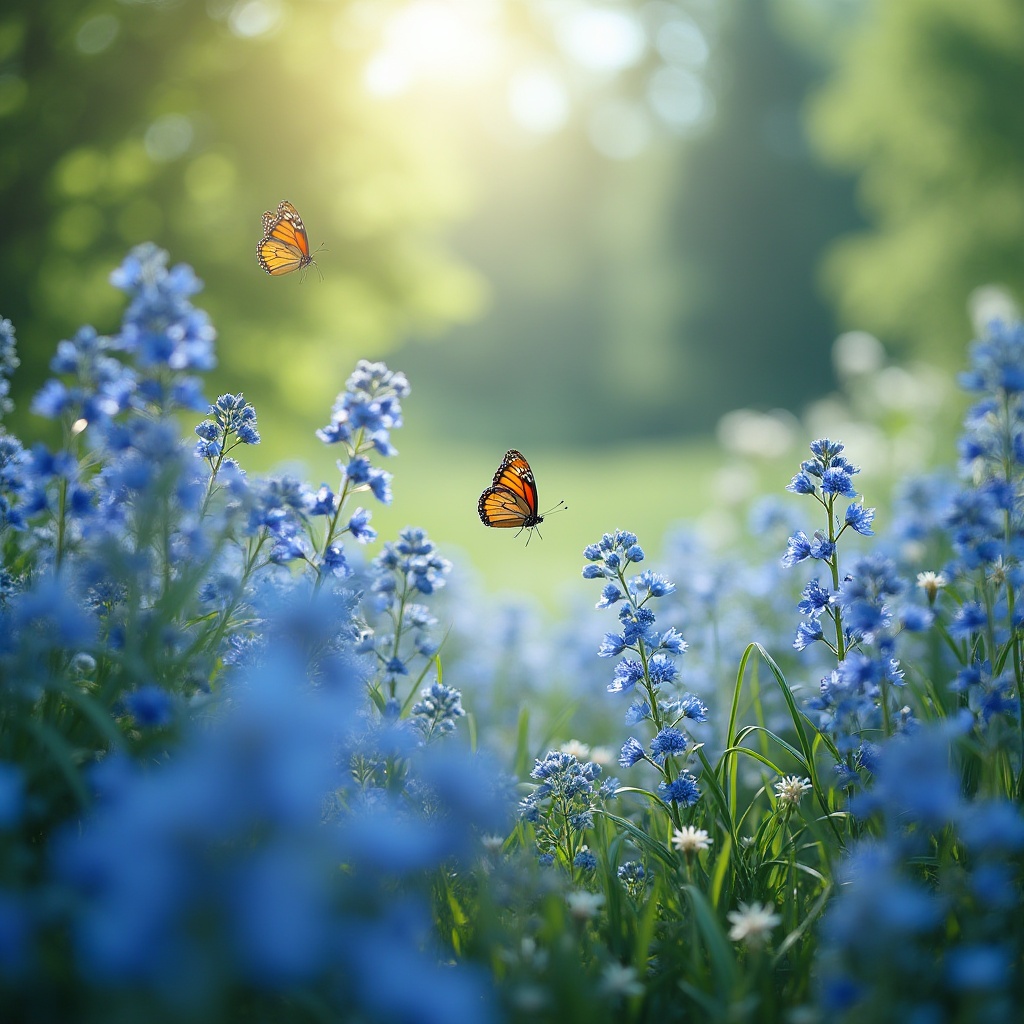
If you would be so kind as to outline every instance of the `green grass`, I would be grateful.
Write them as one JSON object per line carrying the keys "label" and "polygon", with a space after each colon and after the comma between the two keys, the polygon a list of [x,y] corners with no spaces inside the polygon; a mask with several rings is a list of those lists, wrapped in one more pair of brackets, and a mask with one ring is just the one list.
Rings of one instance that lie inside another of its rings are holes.
{"label": "green grass", "polygon": [[[444,440],[408,424],[393,436],[401,454],[378,462],[394,474],[392,506],[386,508],[367,495],[357,495],[352,508],[361,503],[372,508],[379,538],[372,551],[406,525],[422,526],[458,568],[477,572],[487,592],[508,591],[533,595],[551,609],[580,582],[583,548],[617,527],[636,532],[653,563],[658,557],[668,527],[682,520],[701,520],[713,529],[736,529],[741,521],[728,507],[719,476],[724,458],[715,444],[707,439],[668,439],[638,442],[590,451],[549,449],[526,451],[537,478],[542,511],[564,500],[568,508],[547,518],[527,547],[527,534],[485,528],[476,514],[479,495],[490,482],[504,452],[489,444]],[[336,461],[342,449],[326,448],[299,424],[262,423],[264,445],[239,454],[251,473],[266,470],[291,454],[292,468],[314,485],[324,482],[337,486]],[[752,478],[770,489],[789,479],[787,468],[763,466]]]}

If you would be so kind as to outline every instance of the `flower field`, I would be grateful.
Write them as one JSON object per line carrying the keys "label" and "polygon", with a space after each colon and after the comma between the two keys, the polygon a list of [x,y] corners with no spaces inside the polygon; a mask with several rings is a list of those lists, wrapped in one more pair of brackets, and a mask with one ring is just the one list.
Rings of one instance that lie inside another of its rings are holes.
{"label": "flower field", "polygon": [[[454,583],[451,564],[419,527],[378,539],[369,505],[402,500],[387,468],[411,382],[382,363],[359,362],[313,442],[333,446],[339,474],[331,484],[246,474],[246,448],[260,442],[256,411],[242,394],[206,398],[201,375],[215,365],[213,326],[192,299],[202,287],[191,270],[149,244],[132,250],[111,280],[127,297],[120,332],[106,337],[88,327],[56,346],[51,378],[32,401],[59,444],[0,434],[0,1017],[37,1022],[358,1022],[362,1024],[896,1021],[917,1024],[1018,1021],[1023,1002],[1021,897],[1024,880],[1024,627],[1018,593],[1024,585],[1024,325],[994,321],[973,345],[960,384],[974,399],[948,470],[903,480],[896,496],[861,494],[856,453],[837,440],[808,438],[808,457],[756,511],[759,560],[710,554],[683,528],[668,540],[663,565],[650,566],[640,539],[615,521],[581,553],[580,604],[546,627]],[[17,324],[0,321],[0,414],[9,411]]]}

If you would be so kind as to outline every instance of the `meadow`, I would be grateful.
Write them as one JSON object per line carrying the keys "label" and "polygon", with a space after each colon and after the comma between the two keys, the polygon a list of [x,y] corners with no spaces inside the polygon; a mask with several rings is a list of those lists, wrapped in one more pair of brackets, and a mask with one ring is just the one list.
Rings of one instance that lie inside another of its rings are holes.
{"label": "meadow", "polygon": [[[61,426],[57,447],[0,432],[0,987],[6,1020],[203,1022],[830,1021],[998,1022],[1018,1019],[1024,937],[1019,911],[1024,865],[1021,583],[1024,325],[994,320],[972,345],[960,385],[972,400],[956,448],[936,472],[903,479],[895,495],[862,494],[857,450],[821,436],[755,508],[759,553],[716,553],[681,525],[653,561],[629,523],[595,524],[556,615],[488,596],[415,524],[378,536],[373,510],[402,501],[389,467],[412,381],[382,363],[359,361],[316,436],[338,464],[332,485],[246,471],[246,452],[261,441],[256,410],[242,395],[204,396],[202,375],[215,364],[213,324],[193,302],[201,282],[153,244],[134,248],[110,279],[126,302],[119,332],[106,337],[87,327],[58,345],[32,411]],[[0,325],[3,412],[18,363],[15,323]],[[647,468],[624,465],[614,487],[657,491]]]}

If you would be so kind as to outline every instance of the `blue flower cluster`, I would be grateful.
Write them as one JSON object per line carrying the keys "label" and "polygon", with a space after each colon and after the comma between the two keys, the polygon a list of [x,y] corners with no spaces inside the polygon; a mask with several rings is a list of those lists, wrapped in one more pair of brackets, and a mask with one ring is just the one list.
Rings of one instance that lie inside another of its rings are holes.
{"label": "blue flower cluster", "polygon": [[[367,454],[389,455],[408,383],[381,364],[360,363],[335,407],[330,438],[349,449],[338,495],[285,476],[250,480],[230,452],[260,442],[255,409],[240,395],[225,394],[208,406],[195,374],[214,366],[212,326],[190,300],[201,285],[188,267],[170,267],[162,250],[142,245],[112,276],[130,298],[118,335],[105,337],[88,327],[61,344],[34,410],[63,421],[63,447],[53,451],[0,435],[0,673],[7,682],[0,693],[0,988],[12,1015],[67,1017],[57,1006],[81,1006],[82,1018],[106,1015],[115,1002],[126,1019],[217,1019],[229,1003],[300,998],[367,1019],[493,1019],[490,986],[469,967],[442,967],[429,908],[432,883],[475,853],[480,830],[508,829],[511,814],[493,768],[451,744],[434,744],[464,716],[459,691],[438,682],[396,697],[393,680],[436,652],[432,614],[412,596],[428,597],[443,586],[450,567],[423,532],[409,527],[358,579],[344,561],[342,534],[364,544],[375,538],[368,511],[343,507],[357,488],[390,500],[390,475],[367,465]],[[192,454],[181,437],[176,415],[182,409],[209,408]],[[0,323],[0,379],[16,366],[11,325]],[[383,967],[421,980],[413,989],[382,982]],[[387,665],[367,682],[365,651],[384,653]],[[391,622],[385,637],[372,633],[366,621],[383,615]],[[377,702],[384,677],[392,681],[388,700]],[[6,759],[30,757],[30,772]]]}
{"label": "blue flower cluster", "polygon": [[0,423],[4,415],[13,410],[13,403],[10,398],[10,380],[11,376],[20,364],[16,351],[16,342],[14,326],[10,320],[0,317]]}
{"label": "blue flower cluster", "polygon": [[540,783],[519,803],[519,816],[533,826],[542,863],[551,864],[558,860],[573,874],[580,869],[590,870],[589,858],[577,860],[583,848],[586,831],[594,826],[594,802],[599,793],[595,783],[603,770],[595,762],[580,762],[573,753],[552,750],[542,759],[537,760],[529,776]]}
{"label": "blue flower cluster", "polygon": [[[946,726],[923,728],[912,736],[892,739],[876,757],[874,789],[858,798],[857,810],[862,819],[873,813],[879,821],[877,837],[857,844],[844,862],[837,897],[825,916],[820,964],[821,1005],[827,1016],[892,1019],[1012,1019],[1018,991],[1015,967],[1023,950],[1015,917],[1024,848],[1024,820],[1018,807],[1003,799],[969,799],[964,796],[958,772],[957,737],[966,723],[952,719]],[[957,867],[924,873],[915,867],[934,861],[936,838],[955,853]]]}
{"label": "blue flower cluster", "polygon": [[649,569],[625,579],[630,566],[646,557],[634,534],[619,530],[586,547],[583,553],[589,564],[583,568],[583,578],[605,580],[598,609],[617,606],[621,632],[607,633],[597,652],[600,657],[621,657],[607,690],[615,694],[640,692],[627,711],[625,721],[630,726],[649,720],[655,732],[649,755],[641,742],[631,735],[622,748],[618,764],[627,769],[644,760],[655,766],[662,777],[658,793],[672,804],[690,807],[700,799],[700,792],[696,777],[686,769],[696,748],[679,727],[683,721],[707,722],[707,709],[693,693],[673,694],[664,691],[677,682],[678,669],[674,659],[685,652],[688,645],[672,626],[663,631],[656,629],[656,618],[648,602],[675,593],[675,585],[659,573]]}
{"label": "blue flower cluster", "polygon": [[398,541],[385,543],[370,567],[370,599],[367,606],[367,616],[359,648],[363,653],[372,653],[376,661],[378,681],[374,686],[389,699],[395,699],[398,678],[409,676],[418,658],[428,663],[440,648],[432,633],[437,621],[427,606],[414,599],[418,596],[428,597],[444,587],[452,566],[448,560],[440,556],[424,530],[407,526],[400,532]]}
{"label": "blue flower cluster", "polygon": [[893,561],[880,553],[859,557],[842,573],[839,566],[839,542],[847,530],[872,537],[875,510],[857,502],[848,505],[841,520],[835,504],[840,497],[855,497],[852,480],[859,471],[843,454],[844,444],[821,438],[810,445],[813,458],[805,461],[786,489],[798,494],[814,496],[826,515],[825,529],[815,531],[811,542],[801,530],[790,537],[782,564],[786,569],[809,558],[820,560],[829,571],[830,579],[812,578],[804,588],[798,609],[802,615],[792,646],[800,652],[816,644],[824,645],[837,660],[837,667],[822,679],[818,695],[807,703],[821,731],[829,737],[838,756],[837,770],[845,784],[857,780],[856,769],[868,766],[865,751],[866,736],[887,735],[910,724],[909,709],[900,715],[893,689],[903,685],[903,675],[895,650],[896,635],[902,630],[922,631],[932,623],[931,611],[911,604],[900,614],[893,604],[906,588]]}

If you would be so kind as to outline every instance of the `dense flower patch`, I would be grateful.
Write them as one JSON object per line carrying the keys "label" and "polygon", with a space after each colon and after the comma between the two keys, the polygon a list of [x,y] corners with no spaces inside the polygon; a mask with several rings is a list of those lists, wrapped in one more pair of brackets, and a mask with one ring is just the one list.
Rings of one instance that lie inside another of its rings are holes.
{"label": "dense flower patch", "polygon": [[[1024,869],[1021,570],[1024,445],[1024,326],[996,323],[973,347],[963,386],[976,395],[959,446],[959,475],[907,481],[890,530],[857,489],[858,468],[840,441],[817,439],[789,485],[789,505],[758,506],[764,565],[711,556],[681,530],[666,543],[665,566],[651,568],[637,536],[617,528],[584,549],[583,579],[598,582],[597,616],[569,614],[546,648],[518,613],[453,593],[451,564],[415,526],[363,556],[378,539],[365,501],[392,502],[391,456],[410,382],[381,363],[359,362],[317,437],[339,453],[336,479],[316,486],[290,476],[249,477],[243,453],[260,440],[256,410],[241,394],[205,399],[200,375],[214,365],[214,328],[191,300],[201,287],[190,269],[143,245],[112,276],[129,300],[119,332],[106,337],[87,327],[60,345],[32,409],[60,424],[60,445],[26,444],[0,429],[0,993],[9,1020],[486,1022],[508,1020],[1011,1021],[1022,1003],[1020,898]],[[0,320],[0,416],[10,408],[9,376],[18,368],[13,324]],[[551,694],[562,707],[578,701],[570,743]],[[181,417],[200,418],[191,441],[181,438]]]}

